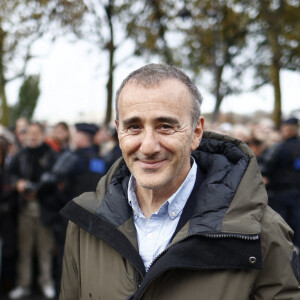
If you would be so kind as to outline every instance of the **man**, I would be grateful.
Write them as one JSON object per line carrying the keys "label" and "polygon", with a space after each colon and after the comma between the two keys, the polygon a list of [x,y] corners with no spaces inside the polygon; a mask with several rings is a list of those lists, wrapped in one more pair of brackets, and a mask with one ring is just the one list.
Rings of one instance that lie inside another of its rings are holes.
{"label": "man", "polygon": [[45,142],[56,152],[60,154],[69,149],[70,132],[69,127],[66,123],[61,121],[56,124],[51,133],[50,136],[46,137]]}
{"label": "man", "polygon": [[211,133],[203,133],[204,119],[200,115],[201,96],[195,86],[185,74],[175,68],[165,65],[150,64],[132,73],[123,81],[116,98],[116,123],[123,159],[118,160],[98,185],[96,193],[85,194],[72,201],[63,209],[63,214],[70,219],[65,246],[65,252],[60,299],[111,299],[206,299],[222,300],[269,299],[300,299],[299,276],[297,261],[290,238],[292,232],[280,217],[266,205],[267,198],[254,155],[244,143],[232,138]]}
{"label": "man", "polygon": [[269,157],[265,163],[265,168],[262,173],[267,177],[267,185],[269,196],[272,196],[271,207],[281,215],[294,231],[294,243],[300,248],[300,140],[298,137],[298,118],[290,118],[283,121],[281,127],[281,133],[283,138],[283,142],[274,146]]}
{"label": "man", "polygon": [[17,285],[9,294],[9,299],[18,299],[28,295],[31,293],[33,263],[32,259],[35,247],[37,250],[37,256],[39,268],[39,275],[38,282],[45,297],[54,299],[55,293],[54,283],[52,277],[52,257],[54,245],[53,234],[51,228],[45,225],[43,221],[47,214],[41,204],[42,197],[38,192],[38,185],[43,173],[51,169],[56,159],[55,153],[44,142],[44,133],[42,125],[38,123],[33,123],[28,126],[25,139],[25,143],[26,147],[19,152],[12,160],[9,170],[14,178],[16,189],[19,195],[20,205],[18,222],[18,250]]}
{"label": "man", "polygon": [[99,128],[96,125],[88,123],[78,123],[74,125],[76,129],[73,134],[72,139],[73,146],[76,150],[74,152],[77,159],[69,178],[70,180],[70,188],[71,194],[77,196],[84,192],[91,191],[95,190],[98,182],[105,172],[105,165],[103,161],[99,158],[97,150],[93,142],[94,136]]}
{"label": "man", "polygon": [[29,123],[27,119],[23,117],[20,117],[20,118],[16,120],[15,129],[14,127],[14,132],[16,139],[16,143],[18,150],[19,151],[25,147],[25,141],[27,128]]}

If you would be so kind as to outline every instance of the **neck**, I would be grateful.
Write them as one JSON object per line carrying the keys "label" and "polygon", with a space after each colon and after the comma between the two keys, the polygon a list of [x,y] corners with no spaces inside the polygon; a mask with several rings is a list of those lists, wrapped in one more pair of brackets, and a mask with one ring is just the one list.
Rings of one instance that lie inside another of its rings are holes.
{"label": "neck", "polygon": [[151,189],[146,189],[140,186],[137,186],[137,188],[136,193],[139,205],[144,215],[147,219],[154,213],[156,213],[159,209],[167,200],[173,193],[158,192],[158,191]]}
{"label": "neck", "polygon": [[136,194],[139,205],[144,215],[147,219],[154,213],[156,213],[161,206],[178,190],[184,181],[188,174],[191,168],[191,164],[188,164],[185,172],[184,172],[179,176],[175,176],[175,180],[170,179],[169,181],[161,186],[157,186],[153,188],[147,188],[142,186],[136,181]]}

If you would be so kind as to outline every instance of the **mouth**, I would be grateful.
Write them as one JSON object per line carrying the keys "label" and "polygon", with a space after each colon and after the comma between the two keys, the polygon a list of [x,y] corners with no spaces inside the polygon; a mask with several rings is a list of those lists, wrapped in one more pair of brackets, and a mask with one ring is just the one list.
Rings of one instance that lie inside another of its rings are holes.
{"label": "mouth", "polygon": [[139,160],[140,167],[143,169],[149,170],[153,170],[157,169],[161,167],[165,161],[165,159],[161,160],[152,160],[148,161],[144,160]]}

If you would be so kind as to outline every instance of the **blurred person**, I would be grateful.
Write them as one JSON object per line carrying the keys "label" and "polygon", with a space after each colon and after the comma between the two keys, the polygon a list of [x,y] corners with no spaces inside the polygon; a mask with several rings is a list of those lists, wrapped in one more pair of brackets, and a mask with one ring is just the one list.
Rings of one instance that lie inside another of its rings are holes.
{"label": "blurred person", "polygon": [[11,160],[16,154],[19,151],[14,133],[12,131],[1,125],[0,126],[0,136],[1,136],[7,141],[8,145],[8,147],[5,158],[5,165],[8,166]]}
{"label": "blurred person", "polygon": [[15,125],[14,132],[16,139],[16,143],[19,151],[20,150],[24,147],[25,138],[27,129],[29,123],[27,119],[23,117],[19,118],[18,118]]}
{"label": "blurred person", "polygon": [[67,123],[60,121],[62,122],[57,123],[53,129],[50,137],[46,138],[45,142],[55,151],[58,153],[60,153],[68,149],[69,148],[70,134],[69,125],[68,127]]}
{"label": "blurred person", "polygon": [[61,151],[63,151],[69,148],[70,134],[70,132],[68,124],[66,122],[60,121],[62,122],[57,123],[54,130],[54,137],[59,144],[60,146]]}
{"label": "blurred person", "polygon": [[98,182],[106,170],[105,163],[98,155],[98,151],[94,144],[94,137],[99,128],[96,125],[88,123],[79,123],[75,124],[75,128],[71,128],[71,147],[67,147],[67,140],[66,127],[59,123],[62,130],[61,140],[64,141],[66,146],[63,152],[59,153],[58,158],[51,169],[43,174],[40,182],[39,189],[42,194],[46,194],[42,200],[43,206],[47,211],[47,220],[44,220],[46,224],[52,228],[58,248],[58,256],[56,262],[56,283],[57,289],[59,292],[61,270],[65,237],[67,225],[67,220],[58,213],[65,204],[72,199],[82,193],[90,191],[96,188]]}
{"label": "blurred person", "polygon": [[265,141],[266,142],[266,146],[268,149],[273,147],[275,145],[281,142],[283,138],[282,139],[282,135],[281,132],[277,130],[274,130],[270,132],[267,137]]}
{"label": "blurred person", "polygon": [[0,298],[4,297],[8,291],[13,287],[15,275],[16,244],[17,199],[15,191],[10,183],[10,175],[7,171],[6,159],[9,149],[10,142],[2,135],[0,137],[0,279]]}
{"label": "blurred person", "polygon": [[220,124],[216,127],[215,132],[226,135],[232,135],[232,131],[233,127],[231,123],[227,122],[224,122]]}
{"label": "blurred person", "polygon": [[267,187],[270,198],[270,204],[286,221],[290,225],[294,231],[294,243],[300,248],[300,140],[298,136],[299,121],[295,118],[290,118],[282,122],[281,131],[283,142],[280,143],[274,146],[266,161],[266,165],[263,174],[266,178]]}
{"label": "blurred person", "polygon": [[267,140],[269,136],[274,130],[275,126],[273,121],[271,119],[267,118],[262,118],[254,128],[254,133],[253,131],[254,136],[261,140]]}
{"label": "blurred person", "polygon": [[257,159],[258,165],[261,172],[264,171],[265,167],[265,157],[267,149],[266,143],[258,138],[254,136],[253,136],[248,139],[247,143],[253,152]]}
{"label": "blurred person", "polygon": [[93,140],[93,142],[97,149],[99,156],[102,156],[106,154],[107,152],[106,147],[107,143],[110,139],[110,133],[108,127],[105,125],[101,125],[103,126],[100,126],[94,135]]}
{"label": "blurred person", "polygon": [[279,215],[267,206],[267,196],[254,155],[245,143],[236,139],[211,132],[204,132],[204,119],[201,115],[202,97],[193,82],[180,69],[162,64],[150,64],[132,72],[123,82],[117,92],[116,101],[116,126],[123,155],[100,181],[95,192],[83,194],[67,204],[62,212],[69,220],[65,249],[60,300],[99,299],[157,299],[161,300],[192,299],[214,300],[285,299],[300,300],[300,266],[291,241],[292,231]]}
{"label": "blurred person", "polygon": [[232,126],[231,134],[230,135],[234,137],[247,143],[249,141],[250,137],[250,131],[247,126],[246,126],[242,124],[236,124]]}
{"label": "blurred person", "polygon": [[55,294],[55,290],[52,275],[52,258],[54,242],[53,235],[51,228],[45,226],[42,219],[47,213],[40,204],[41,197],[38,190],[38,184],[43,173],[51,169],[55,161],[55,154],[51,148],[44,142],[44,128],[38,123],[32,123],[28,125],[25,140],[25,146],[12,160],[9,171],[14,178],[15,186],[19,196],[19,204],[20,202],[18,221],[18,252],[17,275],[16,286],[8,295],[10,299],[18,299],[31,294],[31,289],[33,273],[33,269],[32,260],[35,247],[37,251],[37,257],[39,272],[38,283],[43,293],[46,298],[54,298]]}
{"label": "blurred person", "polygon": [[109,145],[110,145],[106,152],[107,152],[102,158],[105,163],[105,165],[106,171],[110,169],[110,168],[116,160],[122,156],[122,152],[119,145],[118,135],[116,129],[112,129],[110,130]]}
{"label": "blurred person", "polygon": [[93,143],[94,134],[97,132],[98,128],[94,124],[84,123],[75,124],[75,129],[72,133],[71,138],[72,149],[67,149],[62,153],[58,157],[52,168],[42,175],[39,190],[45,193],[55,194],[56,201],[50,201],[43,203],[47,206],[48,215],[53,217],[48,220],[54,226],[58,225],[57,219],[59,216],[58,212],[62,207],[62,206],[75,197],[84,192],[90,191],[95,188],[99,180],[106,170],[104,161],[98,157],[98,153]]}

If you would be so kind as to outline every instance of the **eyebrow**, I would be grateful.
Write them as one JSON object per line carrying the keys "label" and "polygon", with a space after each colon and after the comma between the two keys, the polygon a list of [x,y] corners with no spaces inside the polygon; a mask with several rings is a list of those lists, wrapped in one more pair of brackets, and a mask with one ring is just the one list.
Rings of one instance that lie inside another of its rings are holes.
{"label": "eyebrow", "polygon": [[126,119],[122,121],[122,126],[125,128],[132,124],[136,123],[140,123],[141,121],[142,120],[138,117],[131,117],[133,118]]}
{"label": "eyebrow", "polygon": [[[180,124],[178,119],[171,117],[159,117],[155,119],[155,122],[162,123],[166,123],[170,124],[174,126],[178,126]],[[122,121],[122,126],[126,128],[132,124],[137,123],[141,123],[142,121],[142,119],[138,117],[131,117],[133,118],[126,119]]]}
{"label": "eyebrow", "polygon": [[180,124],[178,120],[178,119],[171,117],[158,117],[156,120],[157,122],[162,123],[166,123],[170,124],[174,126],[178,126]]}

